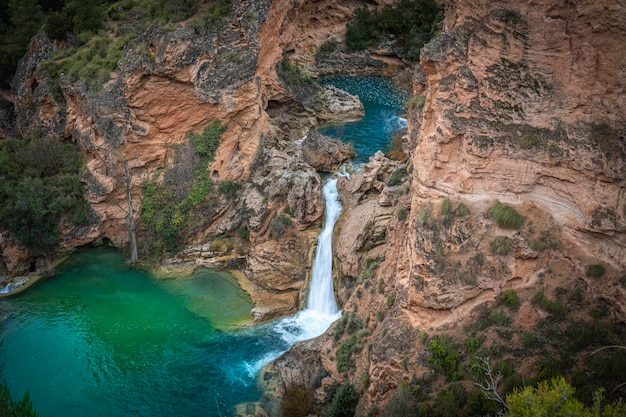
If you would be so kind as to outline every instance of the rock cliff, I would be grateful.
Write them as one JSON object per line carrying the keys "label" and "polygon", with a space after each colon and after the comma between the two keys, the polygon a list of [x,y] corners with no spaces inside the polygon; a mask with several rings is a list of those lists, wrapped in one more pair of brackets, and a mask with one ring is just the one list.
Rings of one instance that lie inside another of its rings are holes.
{"label": "rock cliff", "polygon": [[[299,344],[268,367],[263,378],[272,388],[267,397],[281,398],[285,383],[313,384],[315,403],[327,404],[339,382],[359,382],[361,398],[357,411],[365,415],[374,405],[387,403],[401,383],[436,378],[427,365],[428,334],[457,331],[484,317],[506,289],[518,291],[522,300],[520,309],[511,313],[512,328],[501,332],[516,341],[540,319],[549,315],[532,300],[538,289],[552,298],[574,289],[594,305],[610,305],[607,321],[626,322],[626,194],[626,103],[623,97],[626,48],[626,10],[620,2],[599,1],[557,2],[469,1],[447,0],[441,34],[424,47],[419,64],[411,68],[414,99],[408,104],[407,161],[392,161],[377,153],[359,172],[337,183],[344,209],[336,228],[336,288],[345,316],[323,337]],[[309,131],[316,123],[346,109],[319,98],[325,95],[303,80],[290,84],[280,70],[286,60],[305,76],[337,72],[379,72],[387,65],[368,53],[319,55],[323,43],[341,44],[350,15],[365,3],[357,1],[234,1],[233,14],[221,30],[195,28],[181,23],[169,30],[152,27],[131,42],[111,79],[98,92],[60,77],[61,97],[42,64],[60,47],[43,36],[34,39],[13,84],[14,111],[3,103],[0,124],[4,132],[40,130],[80,145],[87,168],[83,176],[96,220],[88,227],[64,230],[63,250],[105,238],[124,248],[129,238],[124,162],[130,167],[130,193],[136,206],[141,204],[141,183],[170,166],[177,146],[186,142],[188,132],[199,133],[214,118],[227,127],[209,171],[213,181],[241,180],[242,191],[232,200],[216,196],[211,218],[189,238],[190,247],[172,257],[163,267],[173,270],[201,265],[241,268],[245,273],[242,283],[255,300],[254,317],[260,321],[296,310],[304,292],[315,240],[323,212],[319,171],[329,171],[351,155],[350,148]],[[13,271],[28,271],[32,261],[9,239],[0,236],[5,267]],[[524,220],[518,228],[500,227],[490,213],[496,200],[515,209]],[[250,232],[249,241],[234,245],[223,239],[242,226]],[[589,265],[604,265],[599,280],[587,271]],[[360,111],[351,104],[341,117],[354,118]],[[493,331],[486,337],[492,345],[503,338]],[[572,316],[582,318],[580,305],[571,305]],[[390,1],[366,2],[373,7]]]}
{"label": "rock cliff", "polygon": [[[153,25],[125,44],[123,57],[106,83],[95,88],[89,78],[75,81],[64,73],[55,74],[50,63],[68,46],[48,39],[43,32],[32,40],[28,54],[22,59],[12,84],[14,110],[3,104],[2,129],[4,136],[26,135],[36,130],[55,138],[76,143],[80,147],[86,168],[82,174],[93,213],[89,226],[63,228],[60,252],[106,238],[122,249],[129,246],[129,229],[127,183],[133,203],[140,249],[143,241],[139,216],[142,198],[141,183],[156,178],[173,165],[180,146],[187,143],[189,132],[199,133],[214,119],[226,127],[209,170],[213,183],[235,179],[244,185],[234,202],[219,197],[186,243],[201,246],[243,228],[250,232],[249,243],[232,246],[226,254],[220,247],[185,251],[166,263],[167,269],[178,270],[196,265],[237,266],[244,269],[258,293],[259,309],[267,313],[254,315],[261,320],[296,310],[300,292],[307,280],[315,237],[323,212],[319,171],[331,171],[354,153],[345,145],[309,132],[319,121],[352,120],[363,115],[360,100],[336,89],[297,84],[278,72],[285,61],[307,76],[306,61],[312,59],[319,45],[328,39],[341,38],[357,2],[234,1],[230,15],[224,22],[200,26],[179,22],[167,28]],[[2,236],[3,273],[20,276],[33,268],[33,260],[8,236]],[[124,27],[134,24],[131,14],[110,37],[124,36]],[[293,229],[281,234],[279,240],[272,236],[274,227]],[[35,265],[46,266],[52,259],[38,259]],[[341,70],[341,63],[334,63],[334,71]]]}
{"label": "rock cliff", "polygon": [[[346,207],[337,226],[337,260],[339,296],[345,314],[324,339],[300,344],[271,365],[266,372],[293,379],[293,363],[303,363],[295,385],[315,381],[314,398],[321,403],[329,401],[336,382],[364,383],[357,412],[364,414],[391,399],[396,387],[436,378],[427,364],[429,335],[443,333],[467,337],[468,328],[488,316],[506,289],[521,295],[522,307],[512,314],[508,339],[531,329],[547,315],[536,300],[539,294],[562,300],[563,291],[581,292],[589,304],[611,305],[610,321],[625,323],[626,213],[624,180],[626,165],[626,103],[622,97],[626,38],[626,7],[615,2],[496,2],[447,0],[441,34],[425,46],[413,73],[413,100],[409,103],[407,148],[410,156],[403,173],[392,179],[393,164],[370,161],[362,176],[344,182],[340,192]],[[500,227],[490,213],[497,200],[514,208],[524,220],[519,228]],[[524,352],[527,357],[519,372],[530,374],[543,354],[561,355],[548,341],[543,352]],[[603,265],[601,280],[591,278],[590,265]],[[586,319],[579,306],[570,306],[567,311],[578,320]],[[493,331],[486,337],[492,347],[504,342]],[[399,179],[404,192],[388,185]],[[358,329],[346,335],[348,326]],[[432,386],[442,387],[441,379]]]}

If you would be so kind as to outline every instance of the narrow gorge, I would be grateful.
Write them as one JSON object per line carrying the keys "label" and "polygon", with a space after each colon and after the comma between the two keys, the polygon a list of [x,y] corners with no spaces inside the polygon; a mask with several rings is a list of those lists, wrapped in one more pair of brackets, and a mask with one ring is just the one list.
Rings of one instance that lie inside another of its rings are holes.
{"label": "narrow gorge", "polygon": [[[584,407],[593,407],[596,392],[604,392],[606,405],[626,398],[626,188],[626,6],[620,1],[559,1],[529,2],[470,0],[421,1],[297,0],[170,1],[162,8],[147,1],[97,2],[103,24],[92,31],[70,27],[54,32],[51,17],[41,23],[0,98],[0,305],[2,380],[17,398],[29,388],[35,408],[45,402],[38,393],[74,393],[72,381],[86,378],[89,393],[124,392],[124,383],[137,387],[129,401],[96,405],[115,415],[370,416],[460,416],[515,415],[515,390],[538,389],[563,377]],[[86,377],[78,364],[56,380],[29,383],[22,357],[49,352],[51,356],[88,363],[103,372]],[[47,410],[57,416],[81,401],[71,395]],[[76,2],[70,0],[59,13],[79,21]],[[130,328],[116,327],[115,314],[139,319]],[[68,278],[75,264],[87,265],[85,275]],[[123,278],[101,270],[104,257]],[[156,375],[149,362],[163,363],[164,375]],[[69,282],[66,293],[55,286],[62,280]],[[15,4],[0,8],[18,16]],[[321,289],[316,270],[328,278]],[[147,348],[156,337],[163,349]],[[51,334],[57,324],[63,336]]]}

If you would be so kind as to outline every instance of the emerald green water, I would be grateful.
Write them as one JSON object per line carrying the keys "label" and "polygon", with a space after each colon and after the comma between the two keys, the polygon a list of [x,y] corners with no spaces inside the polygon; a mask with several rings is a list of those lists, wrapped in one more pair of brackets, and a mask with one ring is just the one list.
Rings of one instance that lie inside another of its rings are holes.
{"label": "emerald green water", "polygon": [[[44,417],[152,416],[220,417],[233,414],[234,404],[259,399],[256,378],[261,367],[287,349],[296,341],[318,336],[339,316],[308,308],[295,315],[259,326],[237,326],[249,317],[251,302],[228,273],[202,270],[188,278],[159,280],[141,270],[129,269],[121,255],[110,249],[79,250],[59,268],[55,277],[45,280],[14,298],[0,300],[0,377],[9,387],[14,397],[20,397],[29,389],[35,408]],[[405,97],[395,89],[389,80],[379,77],[330,77],[323,81],[360,96],[365,106],[365,117],[360,121],[323,127],[322,132],[353,144],[357,154],[354,163],[364,162],[377,151],[386,149],[394,132],[404,126],[401,116]],[[330,277],[332,263],[328,262],[326,274]]]}
{"label": "emerald green water", "polygon": [[262,327],[253,328],[227,327],[226,323],[236,323],[248,318],[251,304],[229,274],[204,270],[187,279],[177,280],[155,280],[144,271],[128,269],[121,255],[112,250],[94,249],[76,252],[59,270],[55,277],[43,281],[28,291],[14,298],[0,300],[0,308],[9,314],[1,324],[0,339],[0,370],[2,378],[16,397],[29,390],[35,407],[43,416],[219,416],[241,401],[256,400],[259,396],[255,381],[258,368],[267,361],[267,355],[275,356],[289,346],[281,336]]}
{"label": "emerald green water", "polygon": [[389,148],[393,134],[406,126],[406,121],[401,117],[404,112],[404,105],[408,97],[396,89],[392,81],[388,78],[377,76],[333,76],[326,77],[320,81],[320,85],[332,85],[354,95],[358,95],[364,105],[365,113],[362,119],[352,122],[332,124],[319,128],[320,132],[329,136],[337,138],[353,145],[356,155],[353,162],[357,164],[367,162],[370,156],[379,150],[385,151]]}

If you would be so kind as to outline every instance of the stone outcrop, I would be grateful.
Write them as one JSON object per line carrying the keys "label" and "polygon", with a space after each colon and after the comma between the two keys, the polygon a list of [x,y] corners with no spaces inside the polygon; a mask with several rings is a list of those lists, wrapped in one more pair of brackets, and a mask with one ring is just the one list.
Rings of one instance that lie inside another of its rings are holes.
{"label": "stone outcrop", "polygon": [[[314,101],[304,114],[296,107],[287,124],[281,124],[281,116],[294,102],[289,86],[279,79],[276,68],[285,58],[301,66],[323,40],[342,35],[345,25],[357,4],[338,5],[330,1],[319,2],[249,1],[242,0],[234,3],[231,16],[219,31],[212,27],[196,28],[181,22],[168,29],[153,26],[131,41],[110,80],[95,92],[89,80],[73,82],[62,73],[58,80],[51,79],[41,64],[63,47],[40,34],[31,41],[30,51],[21,62],[12,85],[14,110],[3,104],[1,126],[5,135],[13,135],[15,128],[12,117],[21,119],[19,135],[25,135],[36,129],[52,137],[77,143],[83,152],[86,169],[82,179],[87,185],[87,198],[93,210],[93,223],[80,228],[64,227],[61,251],[102,239],[109,239],[122,248],[129,243],[125,163],[130,169],[130,190],[136,218],[141,206],[140,184],[171,164],[177,146],[186,143],[189,132],[200,133],[207,124],[216,119],[227,127],[210,169],[213,181],[244,180],[243,189],[234,204],[221,198],[211,211],[215,217],[189,239],[190,244],[202,244],[219,234],[230,233],[242,225],[250,229],[253,251],[251,265],[261,265],[279,256],[285,259],[287,275],[273,274],[267,267],[258,277],[259,282],[287,280],[289,286],[302,285],[308,274],[303,266],[311,248],[311,233],[319,224],[323,209],[320,184],[316,169],[331,170],[353,154],[350,148],[335,141],[310,134],[303,147],[298,141],[320,120],[342,120],[359,117],[362,107],[358,99],[336,90],[328,90],[328,100]],[[279,246],[268,243],[270,223],[286,209],[297,231],[288,247],[295,252],[279,253]],[[9,276],[30,269],[32,260],[21,251],[21,256],[11,256]],[[323,15],[323,19],[310,26],[304,19],[316,19]]]}
{"label": "stone outcrop", "polygon": [[[623,84],[626,8],[614,2],[552,2],[532,3],[447,0],[441,34],[424,47],[413,77],[414,105],[408,115],[409,162],[401,185],[387,185],[392,168],[382,174],[365,169],[361,177],[340,180],[338,187],[345,207],[337,226],[338,294],[344,310],[343,324],[333,326],[317,346],[323,350],[313,353],[309,343],[295,346],[268,369],[287,382],[292,374],[310,376],[317,401],[323,402],[328,386],[368,375],[369,381],[355,414],[367,414],[373,405],[384,404],[396,388],[411,379],[427,382],[434,376],[426,363],[427,342],[419,335],[457,331],[478,319],[505,289],[515,289],[522,299],[530,300],[539,289],[555,296],[565,288],[574,288],[611,307],[611,320],[625,323],[624,287],[626,223],[624,196],[626,153]],[[525,220],[519,230],[499,227],[487,213],[496,199],[515,208]],[[513,316],[514,325],[526,331],[546,313],[526,300]],[[342,350],[353,340],[342,332],[355,317],[362,326],[351,353]],[[585,265],[601,262],[607,269],[599,280],[588,278]],[[344,367],[348,356],[348,369],[337,370],[340,352]],[[504,242],[509,246],[499,254],[495,243]],[[373,231],[381,227],[385,235]]]}

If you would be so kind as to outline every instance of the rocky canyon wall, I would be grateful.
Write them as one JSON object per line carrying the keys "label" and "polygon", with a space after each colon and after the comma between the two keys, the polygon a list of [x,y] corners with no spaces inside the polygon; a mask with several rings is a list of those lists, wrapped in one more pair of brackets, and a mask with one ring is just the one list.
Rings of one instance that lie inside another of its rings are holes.
{"label": "rocky canyon wall", "polygon": [[[413,73],[414,98],[408,105],[407,165],[372,160],[363,173],[338,184],[345,208],[337,227],[337,266],[344,317],[321,339],[299,344],[269,367],[267,373],[293,379],[295,366],[301,371],[292,384],[315,380],[315,399],[320,403],[329,402],[334,384],[347,381],[357,386],[367,377],[356,412],[364,414],[389,400],[396,387],[420,381],[428,386],[434,376],[427,363],[429,335],[445,332],[466,337],[463,328],[471,325],[494,306],[504,290],[516,290],[522,300],[520,310],[513,315],[508,331],[529,331],[546,313],[531,300],[538,290],[558,298],[559,291],[582,290],[589,301],[610,304],[611,321],[625,323],[626,219],[625,185],[626,171],[626,104],[623,94],[626,65],[626,7],[618,2],[570,2],[458,1],[446,1],[442,33],[425,46]],[[498,227],[488,212],[496,200],[515,208],[524,220],[518,229]],[[601,263],[607,269],[599,280],[590,277],[585,266]],[[399,168],[405,170],[399,188],[389,187],[390,172]],[[503,342],[491,331],[484,342],[493,347]],[[525,360],[526,373],[538,358]],[[349,336],[346,327],[361,329]],[[497,247],[498,242],[507,242],[506,250]],[[440,378],[432,387],[442,387]],[[570,315],[578,317],[580,307]]]}

